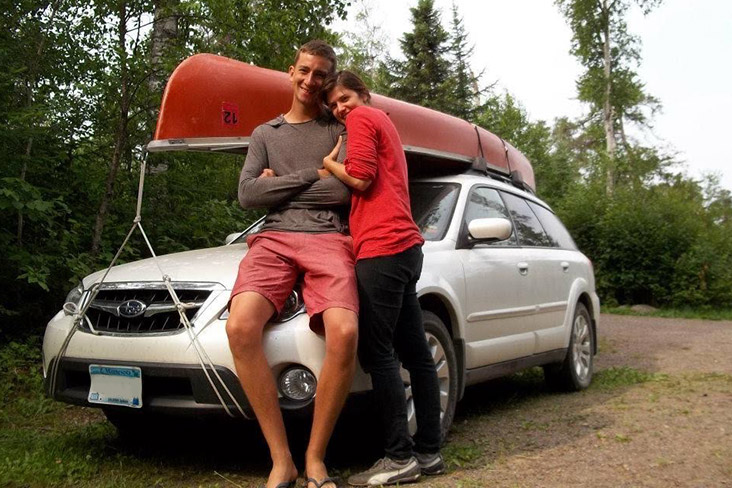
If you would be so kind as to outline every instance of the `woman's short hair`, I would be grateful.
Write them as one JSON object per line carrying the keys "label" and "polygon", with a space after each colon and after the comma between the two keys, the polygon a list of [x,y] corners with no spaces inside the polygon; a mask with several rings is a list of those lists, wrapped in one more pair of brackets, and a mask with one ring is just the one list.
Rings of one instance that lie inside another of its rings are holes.
{"label": "woman's short hair", "polygon": [[330,92],[338,86],[354,91],[363,99],[366,104],[370,103],[371,97],[369,89],[359,76],[352,72],[347,70],[343,70],[328,76],[324,82],[322,88],[322,94],[323,100],[327,103],[327,97]]}

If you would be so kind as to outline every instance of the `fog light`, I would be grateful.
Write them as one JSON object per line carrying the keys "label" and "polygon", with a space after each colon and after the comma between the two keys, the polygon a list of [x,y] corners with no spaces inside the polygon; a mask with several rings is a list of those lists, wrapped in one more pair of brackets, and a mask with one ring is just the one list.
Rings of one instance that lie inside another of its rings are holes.
{"label": "fog light", "polygon": [[315,376],[308,370],[302,367],[293,367],[284,371],[281,375],[279,381],[279,388],[281,393],[288,399],[296,401],[304,401],[309,400],[314,397],[317,383]]}

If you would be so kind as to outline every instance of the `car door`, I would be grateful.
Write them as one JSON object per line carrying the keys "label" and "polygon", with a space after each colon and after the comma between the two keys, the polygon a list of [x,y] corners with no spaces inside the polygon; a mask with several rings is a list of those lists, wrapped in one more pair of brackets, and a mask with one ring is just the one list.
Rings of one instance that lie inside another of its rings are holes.
{"label": "car door", "polygon": [[[526,356],[533,353],[535,346],[535,329],[534,286],[531,275],[524,266],[526,262],[525,253],[518,245],[515,228],[508,240],[497,242],[477,242],[470,245],[458,245],[458,253],[465,273],[466,289],[465,319],[466,365],[468,369]],[[467,238],[467,227],[472,219],[500,217],[511,220],[505,205],[497,190],[488,186],[476,185],[470,189],[460,232],[464,242]]]}
{"label": "car door", "polygon": [[551,278],[553,296],[549,298],[553,306],[551,311],[545,306],[545,326],[537,332],[537,351],[542,352],[566,347],[565,321],[567,317],[566,309],[575,305],[569,301],[573,284],[584,272],[587,268],[587,258],[579,252],[571,236],[559,219],[547,208],[535,202],[527,201],[529,206],[541,223],[550,241],[551,249],[548,249],[545,258]]}
{"label": "car door", "polygon": [[533,352],[540,352],[544,350],[540,344],[540,339],[548,334],[560,334],[566,313],[569,285],[563,272],[563,266],[569,266],[556,241],[549,236],[532,208],[539,208],[536,204],[516,194],[505,192],[503,196],[517,230],[519,244],[524,253],[523,264],[526,268],[527,276],[532,284],[532,299],[535,310],[534,330],[536,334],[536,348]]}

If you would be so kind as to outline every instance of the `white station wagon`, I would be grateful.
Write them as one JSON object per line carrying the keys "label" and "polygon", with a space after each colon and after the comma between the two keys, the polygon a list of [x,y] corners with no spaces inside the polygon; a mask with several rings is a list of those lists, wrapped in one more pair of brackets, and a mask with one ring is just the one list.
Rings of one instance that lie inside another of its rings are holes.
{"label": "white station wagon", "polygon": [[[600,308],[590,261],[577,249],[569,233],[548,206],[533,195],[506,182],[468,171],[464,174],[413,180],[410,186],[413,214],[425,239],[423,272],[417,288],[424,314],[425,329],[439,375],[443,429],[449,429],[456,406],[466,386],[535,366],[543,366],[547,381],[564,390],[580,390],[591,384]],[[100,287],[101,271],[89,276],[67,296],[65,307],[48,322],[43,345],[43,369],[49,396],[65,402],[102,408],[109,419],[123,429],[150,415],[195,415],[208,414],[253,417],[236,376],[225,330],[228,302],[240,260],[247,251],[245,236],[257,230],[257,223],[224,246],[165,255],[113,267]],[[324,356],[324,338],[312,332],[297,289],[282,314],[265,327],[265,350],[278,383],[281,407],[285,413],[310,409]],[[351,392],[368,392],[370,378],[358,369]],[[87,312],[72,335],[75,314],[95,292]],[[184,305],[187,322],[182,320],[167,288],[171,287]],[[410,405],[410,428],[415,428],[414,412]],[[410,397],[409,378],[405,372],[405,392]]]}

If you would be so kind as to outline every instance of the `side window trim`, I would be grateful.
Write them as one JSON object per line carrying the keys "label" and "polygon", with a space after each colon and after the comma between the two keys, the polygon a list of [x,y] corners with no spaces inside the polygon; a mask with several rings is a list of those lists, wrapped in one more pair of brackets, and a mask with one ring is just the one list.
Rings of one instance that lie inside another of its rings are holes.
{"label": "side window trim", "polygon": [[[527,200],[529,207],[536,217],[547,235],[552,241],[556,242],[556,246],[552,246],[552,248],[567,250],[576,250],[578,249],[574,240],[564,224],[554,212],[548,207],[532,201],[531,200]],[[563,245],[562,242],[562,236],[557,236],[556,232],[547,230],[547,224],[558,225],[564,233],[564,238],[567,239],[569,246]],[[539,209],[544,211],[552,217],[544,217],[536,210]],[[552,218],[555,222],[546,222],[546,220],[551,220]]]}
{"label": "side window trim", "polygon": [[[544,240],[551,242],[552,239],[539,218],[531,207],[530,203],[536,203],[526,198],[521,195],[499,189],[499,194],[507,194],[514,198],[524,202],[530,213],[534,218],[543,232]],[[557,247],[544,243],[540,245],[536,245],[529,243],[525,243],[522,238],[518,229],[520,227],[516,224],[511,205],[506,204],[506,208],[507,208],[511,217],[512,224],[514,227],[519,247],[526,248],[557,249]],[[502,197],[505,204],[505,198]]]}

